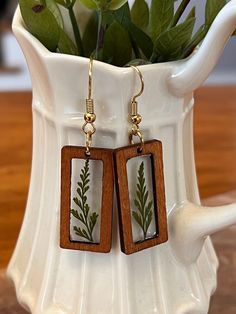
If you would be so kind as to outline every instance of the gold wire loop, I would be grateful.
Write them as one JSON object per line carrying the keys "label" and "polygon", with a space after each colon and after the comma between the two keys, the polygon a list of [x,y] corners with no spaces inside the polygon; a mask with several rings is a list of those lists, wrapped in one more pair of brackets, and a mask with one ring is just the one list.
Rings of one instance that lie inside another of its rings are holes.
{"label": "gold wire loop", "polygon": [[[85,122],[82,128],[82,129],[86,136],[87,133],[91,133],[92,136],[96,131],[96,129],[93,123],[89,123]],[[88,126],[90,127],[87,131],[86,127]]]}
{"label": "gold wire loop", "polygon": [[85,154],[88,156],[90,156],[90,148],[92,144],[92,132],[90,131],[86,133],[86,149]]}
{"label": "gold wire loop", "polygon": [[136,99],[140,96],[141,96],[144,90],[144,80],[141,72],[138,67],[134,66],[131,66],[131,68],[132,68],[138,73],[141,83],[141,88],[139,92],[134,96],[133,95],[132,102],[136,102]]}
{"label": "gold wire loop", "polygon": [[129,136],[130,144],[133,145],[135,144],[133,138],[135,136],[137,136],[138,137],[140,141],[140,145],[138,149],[141,152],[143,150],[144,144],[144,138],[141,131],[140,131],[138,127],[135,131],[135,129],[131,129],[133,130],[131,131]]}

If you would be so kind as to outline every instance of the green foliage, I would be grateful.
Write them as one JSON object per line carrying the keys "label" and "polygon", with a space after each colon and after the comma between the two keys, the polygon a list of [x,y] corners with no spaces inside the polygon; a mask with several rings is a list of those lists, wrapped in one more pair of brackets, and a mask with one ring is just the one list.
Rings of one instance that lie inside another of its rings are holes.
{"label": "green foliage", "polygon": [[21,8],[22,17],[28,29],[37,39],[41,41],[43,45],[51,51],[56,51],[58,43],[60,36],[60,28],[56,19],[53,14],[46,5],[41,2],[43,1],[37,0],[19,0],[20,10]]}
{"label": "green foliage", "polygon": [[[165,55],[165,61],[170,61],[178,59],[184,49],[185,49],[191,38],[194,25],[195,21],[195,18],[187,18],[185,22],[167,30],[160,35],[155,42],[154,47],[154,51],[160,58]],[[177,38],[178,40],[175,39]]]}
{"label": "green foliage", "polygon": [[58,50],[60,53],[74,55],[78,55],[78,50],[74,43],[65,32],[63,29],[60,29],[60,35],[58,45]]}
{"label": "green foliage", "polygon": [[144,164],[143,161],[140,165],[138,172],[138,180],[136,194],[136,198],[134,199],[134,203],[137,209],[138,210],[132,211],[132,215],[134,219],[139,226],[142,230],[143,234],[143,240],[147,239],[147,232],[153,218],[153,201],[149,201],[148,199],[149,193],[146,186],[144,172]]}
{"label": "green foliage", "polygon": [[130,9],[129,8],[128,3],[127,3],[118,10],[114,12],[114,16],[118,23],[119,23],[127,30],[131,37],[140,49],[147,60],[148,59],[149,59],[153,50],[153,43],[150,37],[143,31],[134,24],[131,19]]}
{"label": "green foliage", "polygon": [[46,48],[47,48],[51,51],[57,51],[61,53],[69,54],[74,55],[78,55],[78,51],[74,43],[64,31],[63,20],[59,8],[54,0],[19,0],[22,16],[26,25],[32,34],[42,42]]}
{"label": "green foliage", "polygon": [[[195,48],[199,45],[206,35],[216,16],[228,1],[226,0],[206,0],[205,11],[205,23],[193,34],[196,17],[195,7],[190,6],[192,0],[181,0],[175,12],[174,5],[175,0],[152,0],[149,8],[145,0],[135,0],[131,11],[127,0],[19,0],[20,7],[23,19],[29,31],[45,45],[50,51],[82,56],[89,57],[92,55],[95,59],[118,66],[124,66],[128,64],[145,64],[178,60],[189,56]],[[91,15],[82,37],[80,32],[79,23],[75,15],[74,8],[75,3],[79,1],[88,8],[92,10]],[[66,34],[62,16],[60,12],[60,7],[64,7],[68,12],[74,35],[73,40]]]}
{"label": "green foliage", "polygon": [[122,66],[128,62],[131,58],[132,52],[132,48],[129,36],[127,32],[120,24],[115,21],[108,27],[108,28],[106,32],[104,40],[103,55],[103,60],[106,62],[115,64],[118,66]]}
{"label": "green foliage", "polygon": [[82,42],[84,50],[84,52],[86,56],[90,56],[96,48],[97,38],[98,20],[98,15],[96,11],[94,11],[91,15],[91,16],[86,27],[83,35]]}
{"label": "green foliage", "polygon": [[54,0],[55,2],[64,7],[68,9],[73,7],[77,0]]}
{"label": "green foliage", "polygon": [[105,11],[108,10],[116,10],[118,9],[128,1],[126,0],[80,0],[87,8],[92,9]]}
{"label": "green foliage", "polygon": [[64,26],[63,24],[63,21],[61,13],[55,1],[53,0],[45,0],[45,3],[47,7],[51,12],[54,16],[57,22],[58,25],[62,30]]}
{"label": "green foliage", "polygon": [[94,242],[93,236],[93,232],[99,215],[95,212],[90,213],[90,207],[87,202],[87,195],[86,195],[89,190],[90,175],[89,170],[89,161],[88,158],[85,162],[84,168],[81,170],[80,179],[81,179],[78,183],[77,194],[78,192],[78,197],[74,197],[73,200],[75,204],[79,207],[79,211],[74,209],[71,209],[71,214],[77,219],[84,225],[84,229],[76,226],[74,226],[74,230],[76,234],[77,235],[81,237],[86,239],[91,242]]}
{"label": "green foliage", "polygon": [[173,18],[174,12],[174,1],[172,0],[152,0],[151,4],[150,15],[150,21],[149,28],[151,37],[154,42],[155,42],[158,37],[165,31],[168,29],[171,22]]}
{"label": "green foliage", "polygon": [[227,1],[225,0],[208,0],[206,1],[205,18],[205,23],[206,27],[210,27],[214,20],[216,16],[219,12],[225,5]]}
{"label": "green foliage", "polygon": [[133,23],[139,28],[144,31],[147,31],[147,29],[149,22],[149,9],[148,5],[145,0],[135,0],[131,10],[131,18]]}
{"label": "green foliage", "polygon": [[176,26],[179,21],[181,17],[186,9],[191,0],[182,0],[179,5],[174,15],[172,22],[170,23],[170,27]]}

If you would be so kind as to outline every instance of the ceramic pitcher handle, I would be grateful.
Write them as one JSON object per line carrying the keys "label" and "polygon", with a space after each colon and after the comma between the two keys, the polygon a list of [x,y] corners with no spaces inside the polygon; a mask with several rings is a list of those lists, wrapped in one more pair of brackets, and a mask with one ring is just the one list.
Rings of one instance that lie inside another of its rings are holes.
{"label": "ceramic pitcher handle", "polygon": [[236,223],[236,203],[222,206],[212,207],[207,207],[191,203],[186,201],[172,213],[169,220],[169,236],[173,251],[180,261],[185,264],[190,264],[196,261],[200,254],[207,236]]}
{"label": "ceramic pitcher handle", "polygon": [[200,86],[207,78],[219,59],[229,38],[236,28],[236,0],[231,0],[220,12],[214,21],[207,35],[199,48],[187,61],[179,62],[174,68],[171,76],[169,82],[170,89],[173,94],[181,96],[190,93]]}

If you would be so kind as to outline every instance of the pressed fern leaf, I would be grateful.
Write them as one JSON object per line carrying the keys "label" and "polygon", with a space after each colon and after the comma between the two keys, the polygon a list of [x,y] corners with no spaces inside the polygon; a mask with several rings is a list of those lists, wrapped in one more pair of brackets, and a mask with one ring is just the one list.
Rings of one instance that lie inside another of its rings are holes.
{"label": "pressed fern leaf", "polygon": [[84,227],[85,228],[81,228],[76,226],[73,227],[75,234],[83,238],[88,240],[90,242],[94,242],[93,233],[95,227],[99,216],[95,211],[91,213],[90,208],[90,207],[87,202],[87,195],[86,195],[89,190],[90,177],[89,166],[89,162],[88,158],[85,162],[84,167],[81,169],[80,180],[77,184],[78,186],[77,190],[78,196],[73,198],[74,203],[79,207],[79,210],[71,209],[71,213],[77,220],[81,222]]}
{"label": "pressed fern leaf", "polygon": [[132,211],[132,215],[134,219],[139,226],[142,230],[143,234],[143,240],[147,240],[147,233],[153,218],[153,200],[149,201],[148,199],[149,197],[149,193],[146,186],[144,171],[144,162],[141,162],[138,172],[136,190],[136,198],[134,199],[134,203],[137,209]]}

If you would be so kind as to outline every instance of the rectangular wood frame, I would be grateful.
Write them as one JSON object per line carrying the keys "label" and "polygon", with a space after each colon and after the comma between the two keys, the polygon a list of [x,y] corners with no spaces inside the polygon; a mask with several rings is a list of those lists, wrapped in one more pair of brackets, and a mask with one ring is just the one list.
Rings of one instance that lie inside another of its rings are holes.
{"label": "rectangular wood frame", "polygon": [[[157,245],[165,242],[168,240],[166,207],[163,166],[162,143],[156,140],[152,140],[145,143],[142,152],[138,152],[139,145],[133,145],[117,149],[114,154],[115,156],[115,170],[117,194],[118,204],[119,210],[120,228],[121,248],[124,253],[128,255]],[[150,154],[152,166],[153,186],[154,209],[156,220],[156,234],[153,238],[138,242],[133,242],[132,227],[132,218],[130,206],[128,181],[127,172],[127,160],[140,156],[144,156]]]}
{"label": "rectangular wood frame", "polygon": [[[61,248],[94,252],[107,253],[111,251],[112,235],[112,223],[113,201],[114,184],[113,165],[113,150],[109,149],[90,148],[91,156],[85,156],[85,147],[67,146],[62,148],[61,155],[61,210],[60,233],[60,244]],[[71,241],[70,236],[70,223],[71,215],[70,211],[71,207],[71,186],[72,164],[72,159],[95,160],[101,160],[103,163],[102,194],[101,213],[100,242],[99,244],[79,241]]]}

